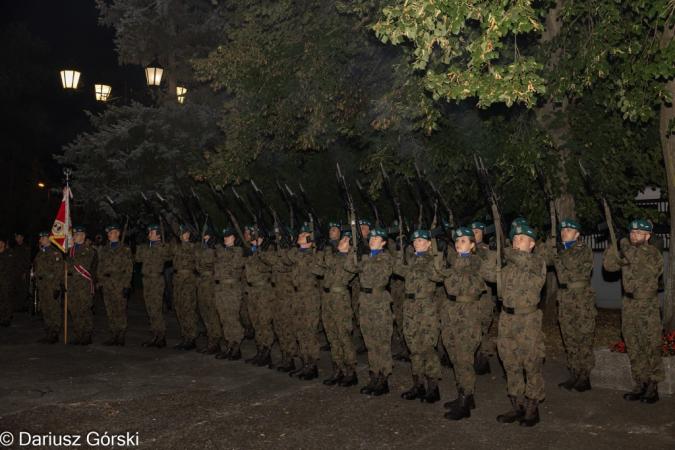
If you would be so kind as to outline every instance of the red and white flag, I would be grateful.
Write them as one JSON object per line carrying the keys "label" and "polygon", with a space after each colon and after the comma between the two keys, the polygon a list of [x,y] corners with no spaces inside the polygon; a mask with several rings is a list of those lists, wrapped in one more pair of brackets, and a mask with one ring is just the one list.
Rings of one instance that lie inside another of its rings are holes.
{"label": "red and white flag", "polygon": [[69,186],[66,186],[63,191],[63,199],[51,231],[50,234],[49,240],[61,250],[65,253],[73,246],[72,225],[70,210],[70,199],[72,199],[72,194]]}

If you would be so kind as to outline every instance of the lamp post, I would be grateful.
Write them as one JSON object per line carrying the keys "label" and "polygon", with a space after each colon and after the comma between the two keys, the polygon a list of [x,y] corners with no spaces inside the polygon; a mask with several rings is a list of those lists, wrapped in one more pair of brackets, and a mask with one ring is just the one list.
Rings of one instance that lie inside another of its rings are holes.
{"label": "lamp post", "polygon": [[145,70],[146,74],[146,78],[148,86],[160,86],[163,73],[163,69],[159,67],[147,67]]}
{"label": "lamp post", "polygon": [[81,73],[77,71],[73,70],[63,70],[60,72],[63,88],[66,89],[76,89],[78,84]]}
{"label": "lamp post", "polygon": [[103,102],[107,101],[111,93],[111,86],[107,85],[100,84],[96,84],[95,87],[95,97],[97,101],[103,101]]}
{"label": "lamp post", "polygon": [[184,87],[178,87],[176,88],[177,92],[177,98],[179,103],[183,104],[185,100],[185,95],[187,91],[188,90]]}

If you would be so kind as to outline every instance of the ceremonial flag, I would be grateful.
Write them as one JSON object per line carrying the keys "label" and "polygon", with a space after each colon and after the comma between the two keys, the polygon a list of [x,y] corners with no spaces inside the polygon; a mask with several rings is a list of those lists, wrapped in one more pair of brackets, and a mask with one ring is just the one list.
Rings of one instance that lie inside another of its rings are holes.
{"label": "ceremonial flag", "polygon": [[70,199],[72,199],[72,194],[69,186],[67,184],[63,191],[63,197],[61,205],[58,212],[50,234],[49,240],[61,250],[65,253],[73,246],[72,225],[70,210]]}

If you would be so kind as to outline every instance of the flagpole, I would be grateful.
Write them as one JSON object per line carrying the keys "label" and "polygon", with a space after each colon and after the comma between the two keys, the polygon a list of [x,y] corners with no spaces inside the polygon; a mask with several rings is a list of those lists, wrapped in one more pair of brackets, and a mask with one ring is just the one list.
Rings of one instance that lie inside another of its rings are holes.
{"label": "flagpole", "polygon": [[[67,345],[68,337],[68,287],[67,264],[66,259],[68,256],[68,251],[66,251],[63,258],[64,264],[64,284],[65,288],[64,297],[64,345]],[[71,170],[65,167],[63,171],[66,177],[66,195],[70,194],[69,193],[69,177]],[[65,218],[69,221],[66,223],[70,223],[69,218]]]}

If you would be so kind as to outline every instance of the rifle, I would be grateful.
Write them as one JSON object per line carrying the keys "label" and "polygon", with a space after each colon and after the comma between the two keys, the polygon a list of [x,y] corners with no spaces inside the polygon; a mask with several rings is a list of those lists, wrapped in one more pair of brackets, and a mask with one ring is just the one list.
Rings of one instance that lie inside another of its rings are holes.
{"label": "rifle", "polygon": [[290,227],[295,230],[299,226],[299,222],[297,219],[293,205],[286,191],[282,187],[278,179],[277,180],[277,186],[280,193],[282,197],[286,203],[289,209]]}
{"label": "rifle", "polygon": [[300,187],[301,191],[301,195],[303,195],[303,201],[302,203],[296,194],[291,191],[287,184],[285,186],[287,191],[290,196],[291,201],[301,208],[309,220],[309,226],[312,233],[312,239],[314,239],[314,231],[318,232],[319,236],[316,240],[316,246],[319,250],[323,250],[328,240],[326,234],[322,231],[319,218],[311,204],[307,195],[301,185]]}
{"label": "rifle", "polygon": [[413,201],[418,206],[419,210],[418,220],[416,228],[419,229],[429,229],[429,223],[425,213],[424,206],[413,185],[406,173],[405,178],[407,187]]}
{"label": "rifle", "polygon": [[358,213],[354,200],[348,189],[348,186],[344,177],[340,169],[339,163],[336,163],[337,169],[336,173],[338,184],[338,188],[343,198],[347,212],[352,232],[352,243],[355,249],[354,258],[356,263],[358,260],[358,256],[368,253],[368,250],[363,243],[364,238],[361,232]]}
{"label": "rifle", "polygon": [[[180,223],[182,225],[186,227],[190,233],[190,241],[195,240],[200,234],[198,230],[190,221],[186,219],[180,211],[174,207],[165,199],[158,193],[155,193],[158,199],[163,208],[171,213]],[[178,236],[179,241],[181,236]]]}
{"label": "rifle", "polygon": [[605,213],[606,221],[612,244],[614,249],[621,258],[625,257],[618,243],[617,236],[621,239],[625,236],[624,232],[618,225],[614,218],[615,214],[613,209],[610,203],[597,186],[589,173],[579,160],[579,165],[586,184],[599,202]]}
{"label": "rifle", "polygon": [[[456,220],[456,215],[446,200],[440,193],[431,180],[425,180],[416,163],[415,164],[415,169],[418,180],[423,190],[427,196],[435,200],[435,203],[442,206],[448,216],[448,222],[451,228],[457,229],[459,225]],[[436,204],[435,209],[436,212],[434,216],[436,221],[440,223],[443,231],[446,236],[451,236],[451,230],[446,229],[444,221],[440,215],[440,211]],[[434,232],[433,227],[431,232]]]}
{"label": "rifle", "polygon": [[405,265],[406,263],[405,256],[404,235],[403,231],[404,221],[404,217],[401,211],[400,203],[398,199],[395,194],[389,178],[384,168],[382,163],[380,163],[381,170],[383,178],[383,182],[388,193],[393,203],[394,209],[397,216],[398,226],[398,238],[400,249],[401,262]]}
{"label": "rifle", "polygon": [[358,180],[356,180],[357,187],[360,194],[365,203],[369,205],[375,217],[376,226],[385,229],[388,227],[384,221],[383,215],[379,208],[374,201],[368,194]]}
{"label": "rifle", "polygon": [[[110,197],[106,195],[106,199],[116,214],[121,217],[126,219],[127,224],[132,226],[127,235],[131,236],[136,235],[137,242],[140,242],[144,237],[140,232],[140,227],[136,221],[127,214],[124,213],[116,202],[113,201]],[[125,230],[121,237],[121,241],[123,242],[127,231],[127,225],[125,225]]]}
{"label": "rifle", "polygon": [[279,243],[282,248],[291,248],[292,238],[280,216],[272,203],[268,202],[265,198],[263,193],[257,186],[253,180],[251,180],[254,192],[261,204],[267,205],[274,220],[274,229],[276,237],[279,239]]}
{"label": "rifle", "polygon": [[545,195],[549,207],[551,228],[550,237],[556,241],[557,251],[560,252],[562,243],[560,236],[557,235],[557,212],[554,199],[549,181],[545,176],[538,163],[535,162],[535,170],[538,182]]}
{"label": "rifle", "polygon": [[146,196],[141,192],[142,199],[149,213],[153,216],[158,217],[160,224],[162,228],[162,239],[165,243],[173,239],[179,240],[177,235],[173,230],[170,224],[164,215],[161,211],[157,211],[154,206]]}
{"label": "rifle", "polygon": [[179,187],[179,194],[181,201],[183,204],[188,214],[192,219],[196,229],[199,229],[199,222],[190,202],[188,197],[183,194],[181,189]]}
{"label": "rifle", "polygon": [[217,191],[214,186],[210,184],[211,189],[215,200],[218,207],[229,216],[231,222],[233,226],[237,232],[240,239],[245,247],[250,249],[251,247],[250,242],[245,242],[244,236],[238,223],[234,215],[231,207],[222,189],[220,187]]}
{"label": "rifle", "polygon": [[257,242],[259,235],[260,237],[260,232],[258,222],[258,218],[248,205],[239,194],[233,186],[232,190],[235,197],[235,200],[239,206],[244,212],[249,214],[253,221],[253,236],[252,234],[253,241]]}
{"label": "rifle", "polygon": [[210,236],[215,239],[217,244],[218,242],[222,247],[223,243],[220,234],[214,224],[210,216],[203,205],[198,195],[191,186],[192,198],[194,203],[202,213],[205,218],[205,223],[204,227],[211,232]]}
{"label": "rifle", "polygon": [[496,192],[493,188],[489,178],[489,174],[485,168],[481,157],[474,153],[474,159],[478,173],[480,182],[488,198],[493,214],[495,225],[495,229],[497,249],[497,294],[498,298],[502,299],[502,287],[501,272],[503,259],[502,248],[505,242],[505,237],[507,234],[506,226],[503,220],[503,217]]}

